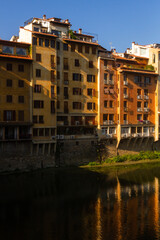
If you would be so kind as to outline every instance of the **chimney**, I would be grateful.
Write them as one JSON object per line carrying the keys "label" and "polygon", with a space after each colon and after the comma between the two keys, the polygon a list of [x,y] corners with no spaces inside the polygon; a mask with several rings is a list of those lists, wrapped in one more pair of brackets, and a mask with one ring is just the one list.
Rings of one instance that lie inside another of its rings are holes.
{"label": "chimney", "polygon": [[79,28],[79,34],[82,34],[82,30],[83,29]]}
{"label": "chimney", "polygon": [[66,18],[65,23],[69,23],[69,19],[67,19]]}
{"label": "chimney", "polygon": [[46,19],[46,15],[44,13],[43,18],[44,19]]}

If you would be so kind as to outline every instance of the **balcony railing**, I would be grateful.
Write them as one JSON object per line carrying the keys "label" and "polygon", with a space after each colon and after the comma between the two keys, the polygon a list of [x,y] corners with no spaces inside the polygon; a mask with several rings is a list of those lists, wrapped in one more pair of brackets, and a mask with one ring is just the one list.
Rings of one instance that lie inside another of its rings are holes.
{"label": "balcony railing", "polygon": [[110,125],[114,124],[114,121],[112,120],[105,120],[107,121],[103,121],[103,125]]}
{"label": "balcony railing", "polygon": [[124,112],[128,112],[128,107],[124,107]]}
{"label": "balcony railing", "polygon": [[144,108],[144,112],[149,112],[149,108]]}
{"label": "balcony railing", "polygon": [[124,124],[128,124],[128,120],[124,120]]}
{"label": "balcony railing", "polygon": [[137,99],[142,99],[142,95],[137,95]]}
{"label": "balcony railing", "polygon": [[126,81],[124,81],[124,85],[127,86],[128,86],[128,82]]}
{"label": "balcony railing", "polygon": [[148,95],[144,95],[144,99],[147,100],[149,99],[149,96]]}
{"label": "balcony railing", "polygon": [[131,134],[129,133],[122,133],[121,136],[123,138],[127,138],[131,136]]}
{"label": "balcony railing", "polygon": [[138,108],[137,109],[138,112],[142,112],[144,110],[140,107]]}
{"label": "balcony railing", "polygon": [[124,99],[128,99],[128,94],[124,94]]}
{"label": "balcony railing", "polygon": [[64,85],[68,85],[69,83],[69,81],[68,80],[64,80]]}

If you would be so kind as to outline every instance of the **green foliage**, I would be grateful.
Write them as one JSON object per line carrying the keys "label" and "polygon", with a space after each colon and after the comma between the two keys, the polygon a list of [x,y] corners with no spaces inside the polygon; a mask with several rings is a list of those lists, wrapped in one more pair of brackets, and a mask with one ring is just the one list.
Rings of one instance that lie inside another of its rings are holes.
{"label": "green foliage", "polygon": [[154,67],[151,65],[147,65],[146,67],[145,65],[145,70],[147,70],[154,71]]}
{"label": "green foliage", "polygon": [[87,165],[92,166],[100,165],[100,163],[98,162],[89,162],[90,163]]}
{"label": "green foliage", "polygon": [[150,159],[148,160],[156,159],[160,159],[160,152],[155,152],[157,151],[153,152],[148,151],[146,152],[140,152],[139,154],[131,155],[127,155],[117,156],[110,158],[106,159],[105,162],[106,163],[124,162],[127,161],[134,161],[145,160]]}
{"label": "green foliage", "polygon": [[71,39],[76,39],[76,37],[73,32],[73,30],[69,30],[69,34]]}

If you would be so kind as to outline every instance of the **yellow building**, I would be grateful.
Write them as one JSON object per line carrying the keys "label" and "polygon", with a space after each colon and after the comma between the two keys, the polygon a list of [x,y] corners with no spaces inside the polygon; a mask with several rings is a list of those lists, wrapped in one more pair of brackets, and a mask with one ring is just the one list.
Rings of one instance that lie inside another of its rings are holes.
{"label": "yellow building", "polygon": [[31,80],[32,60],[30,56],[30,44],[6,41],[4,40],[0,40],[0,152],[5,155],[24,154],[31,154],[32,148],[31,140],[32,140],[32,97]]}

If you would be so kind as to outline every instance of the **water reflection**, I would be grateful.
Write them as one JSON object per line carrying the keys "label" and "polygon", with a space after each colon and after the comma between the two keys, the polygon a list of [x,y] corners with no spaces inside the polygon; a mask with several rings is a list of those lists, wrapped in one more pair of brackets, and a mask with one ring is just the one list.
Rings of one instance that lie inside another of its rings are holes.
{"label": "water reflection", "polygon": [[115,240],[160,239],[159,207],[159,192],[160,166],[149,169],[130,169],[115,171],[115,170],[103,172],[99,171],[93,172],[86,170],[75,169],[57,170],[49,170],[41,172],[6,176],[0,176],[0,188],[1,192],[0,199],[0,229],[1,239],[32,240],[32,239],[47,240],[90,240],[100,240],[104,239]]}

